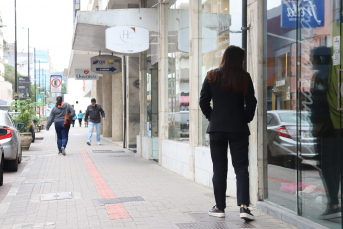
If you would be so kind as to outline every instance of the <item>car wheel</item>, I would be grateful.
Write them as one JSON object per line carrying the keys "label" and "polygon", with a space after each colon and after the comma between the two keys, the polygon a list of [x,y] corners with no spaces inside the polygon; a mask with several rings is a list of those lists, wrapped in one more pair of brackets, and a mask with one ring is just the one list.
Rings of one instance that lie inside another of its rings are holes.
{"label": "car wheel", "polygon": [[6,163],[6,167],[8,171],[15,172],[19,171],[18,170],[18,154],[17,157],[15,160],[8,160],[4,163]]}
{"label": "car wheel", "polygon": [[4,161],[4,156],[2,155],[1,163],[0,168],[0,186],[4,185],[3,184],[3,175]]}

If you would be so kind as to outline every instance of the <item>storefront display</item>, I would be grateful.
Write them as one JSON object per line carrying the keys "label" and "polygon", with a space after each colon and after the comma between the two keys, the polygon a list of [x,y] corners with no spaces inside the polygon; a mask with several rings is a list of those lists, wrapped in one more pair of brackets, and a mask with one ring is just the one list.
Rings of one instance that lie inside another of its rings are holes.
{"label": "storefront display", "polygon": [[341,84],[341,73],[337,74],[337,70],[341,68],[340,36],[342,31],[341,10],[341,2],[336,0],[277,1],[267,0],[265,10],[264,77],[264,94],[266,119],[264,140],[267,157],[265,197],[271,202],[327,227],[332,228],[342,228],[341,219],[341,168],[342,142],[341,137],[342,119],[339,89],[337,85]]}
{"label": "storefront display", "polygon": [[[201,78],[199,88],[200,89],[208,71],[218,67],[220,65],[224,52],[229,45],[234,45],[241,46],[242,35],[241,34],[242,10],[241,5],[236,2],[228,0],[208,0],[202,2],[201,16],[199,18],[201,27],[198,29],[201,31],[202,41],[201,50],[199,50],[199,63],[201,67]],[[200,111],[199,116],[199,125],[200,129],[199,134],[199,144],[205,146],[209,146],[209,136],[206,132],[209,122]]]}

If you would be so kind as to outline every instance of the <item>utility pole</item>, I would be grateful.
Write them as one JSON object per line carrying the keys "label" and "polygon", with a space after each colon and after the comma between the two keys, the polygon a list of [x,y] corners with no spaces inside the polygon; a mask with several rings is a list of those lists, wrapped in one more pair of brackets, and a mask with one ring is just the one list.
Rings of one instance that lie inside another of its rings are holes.
{"label": "utility pole", "polygon": [[[41,72],[40,63],[40,59],[39,62],[39,85],[38,90],[39,88],[38,93],[40,97],[40,86],[41,88],[40,83],[40,78]],[[40,115],[41,111],[41,106],[39,106],[39,119],[40,117],[41,113]]]}
{"label": "utility pole", "polygon": [[[29,38],[29,27],[28,30],[28,76],[30,80],[30,59],[29,61],[30,53]],[[30,86],[29,91],[29,99],[31,96],[31,80],[29,81],[30,83],[29,88]]]}
{"label": "utility pole", "polygon": [[35,94],[34,92],[35,96],[35,110],[37,114],[37,98],[36,83],[36,66],[35,51],[35,47],[34,49],[34,59],[33,57],[34,61],[34,82]]}
{"label": "utility pole", "polygon": [[16,0],[14,1],[15,3],[15,101],[17,101],[17,27],[16,12]]}

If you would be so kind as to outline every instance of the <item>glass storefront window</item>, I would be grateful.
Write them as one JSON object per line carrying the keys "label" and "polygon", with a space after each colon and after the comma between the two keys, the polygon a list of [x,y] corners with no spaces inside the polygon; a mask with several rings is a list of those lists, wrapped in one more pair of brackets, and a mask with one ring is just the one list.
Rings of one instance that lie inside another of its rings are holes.
{"label": "glass storefront window", "polygon": [[341,138],[342,120],[341,113],[342,105],[339,101],[342,81],[341,73],[337,74],[337,70],[341,68],[342,53],[341,48],[342,16],[341,1],[333,0],[279,1],[271,0],[265,0],[265,7],[264,72],[265,133],[264,138],[267,160],[265,177],[267,182],[265,197],[271,202],[295,212],[300,215],[330,228],[342,228],[341,218],[342,214],[341,201],[341,168],[342,142]]}
{"label": "glass storefront window", "polygon": [[168,139],[188,142],[189,138],[189,0],[175,0],[170,2],[169,0],[167,13],[168,23],[168,58],[169,56],[168,65],[168,106]]}
{"label": "glass storefront window", "polygon": [[[242,9],[241,4],[231,0],[203,0],[201,7],[201,14],[199,14],[199,19],[201,27],[199,28],[202,39],[202,43],[199,48],[199,61],[201,69],[200,89],[208,71],[213,69],[219,67],[224,52],[229,45],[234,45],[241,46],[242,37],[241,36]],[[206,132],[209,123],[200,110],[199,115],[199,144],[205,146],[209,146],[209,136]]]}

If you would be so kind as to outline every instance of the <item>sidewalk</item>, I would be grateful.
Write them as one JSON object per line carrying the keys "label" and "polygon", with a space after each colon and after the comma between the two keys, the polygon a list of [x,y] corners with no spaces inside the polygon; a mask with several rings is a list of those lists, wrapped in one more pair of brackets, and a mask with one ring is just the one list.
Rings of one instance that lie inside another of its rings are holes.
{"label": "sidewalk", "polygon": [[[219,219],[207,216],[207,211],[215,204],[212,189],[197,184],[161,167],[154,161],[144,159],[129,151],[122,149],[118,144],[102,139],[102,145],[86,146],[87,128],[71,127],[69,142],[66,150],[67,156],[57,155],[54,127],[48,132],[37,133],[36,137],[44,137],[43,141],[38,139],[31,147],[29,151],[24,151],[23,155],[29,157],[25,167],[3,200],[0,205],[0,228],[134,228],[177,228],[181,229],[192,228],[216,229],[235,228],[296,228],[292,226],[254,209],[253,213],[256,217],[256,221],[245,223],[239,217],[239,209],[234,198],[227,198],[226,219]],[[43,194],[56,193],[71,192],[71,199],[52,200],[48,201],[41,200]],[[96,152],[92,150],[109,150],[118,152]],[[104,205],[99,205],[99,200],[108,203]]]}

